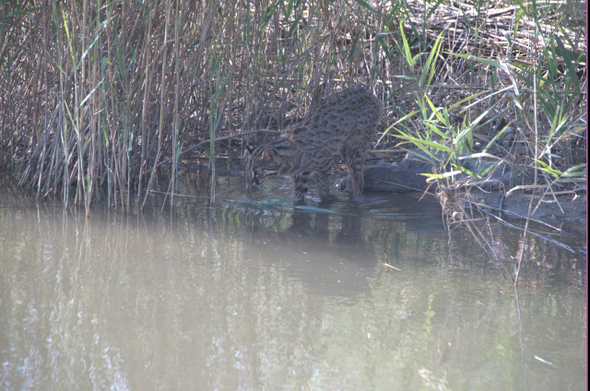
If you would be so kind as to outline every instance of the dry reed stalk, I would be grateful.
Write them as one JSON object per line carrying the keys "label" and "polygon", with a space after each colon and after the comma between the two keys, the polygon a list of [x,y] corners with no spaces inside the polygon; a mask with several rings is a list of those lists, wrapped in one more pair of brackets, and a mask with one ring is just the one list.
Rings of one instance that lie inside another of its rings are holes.
{"label": "dry reed stalk", "polygon": [[[362,82],[371,86],[387,102],[386,125],[418,108],[417,93],[427,93],[436,107],[449,106],[478,92],[498,92],[502,76],[511,76],[525,93],[517,96],[499,92],[497,110],[514,129],[513,143],[496,147],[502,159],[528,164],[522,157],[537,148],[536,158],[564,152],[571,163],[581,159],[569,145],[585,140],[583,127],[556,135],[548,150],[543,143],[549,121],[540,115],[535,138],[526,126],[515,127],[527,119],[515,109],[516,102],[527,107],[529,100],[523,87],[526,65],[500,72],[486,64],[442,53],[446,51],[513,60],[544,66],[548,63],[536,60],[545,55],[534,51],[555,34],[572,53],[586,52],[581,32],[565,22],[558,30],[549,20],[533,21],[530,8],[521,13],[517,7],[495,10],[462,3],[449,6],[418,1],[406,3],[344,2],[303,4],[289,0],[280,4],[257,1],[213,4],[168,1],[107,3],[83,1],[78,7],[71,1],[46,3],[51,7],[27,11],[10,2],[0,41],[12,44],[0,46],[0,64],[4,65],[0,88],[12,92],[0,97],[0,162],[15,172],[20,184],[35,187],[39,196],[58,193],[66,204],[70,199],[88,206],[100,198],[125,209],[129,206],[131,192],[144,196],[153,185],[155,170],[165,162],[172,162],[170,181],[174,182],[181,159],[194,159],[204,152],[191,146],[241,133],[243,142],[257,142],[248,137],[267,137],[250,131],[261,128],[280,129],[302,118],[320,98],[336,90]],[[423,68],[433,43],[444,30],[434,83],[420,86],[408,81]],[[454,112],[456,123],[468,122],[489,108],[491,100],[468,101]],[[412,44],[412,56],[418,55],[415,69],[410,69],[399,50],[401,15],[405,15],[403,27]],[[542,31],[545,41],[533,42],[521,26],[535,26]],[[586,108],[575,103],[563,111],[578,122]],[[417,133],[425,131],[423,118],[409,117],[404,122]],[[477,128],[477,137],[493,138],[498,130],[489,124]],[[217,67],[206,60],[225,50]],[[392,136],[378,147],[391,149]],[[585,73],[579,85],[582,92],[586,83]],[[220,154],[213,143],[208,153]],[[563,65],[566,60],[558,52],[555,56]],[[66,25],[70,30],[69,41],[64,38]],[[560,183],[550,177],[549,182],[556,186]],[[168,34],[174,27],[173,41]]]}
{"label": "dry reed stalk", "polygon": [[[170,201],[172,207],[174,204],[174,196],[176,189],[178,158],[178,137],[179,127],[178,120],[179,92],[180,85],[179,80],[179,66],[180,62],[179,41],[179,34],[181,19],[177,14],[177,20],[174,24],[174,47],[175,65],[174,72],[175,80],[173,125],[172,136],[172,159],[170,191],[171,195]],[[175,7],[177,13],[179,12],[179,1],[176,0]]]}

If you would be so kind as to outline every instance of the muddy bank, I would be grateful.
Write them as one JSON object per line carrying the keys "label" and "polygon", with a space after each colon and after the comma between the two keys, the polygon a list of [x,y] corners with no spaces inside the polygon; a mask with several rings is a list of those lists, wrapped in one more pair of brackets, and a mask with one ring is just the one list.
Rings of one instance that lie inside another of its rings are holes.
{"label": "muddy bank", "polygon": [[521,192],[516,192],[512,193],[508,196],[504,196],[504,192],[496,191],[486,193],[477,191],[470,194],[471,199],[480,204],[484,204],[488,207],[488,211],[503,218],[509,219],[520,218],[525,219],[529,214],[530,209],[530,218],[544,222],[554,227],[570,233],[582,236],[586,234],[587,222],[587,196],[559,195],[554,197],[548,194],[542,197],[542,191],[537,191],[534,195]]}
{"label": "muddy bank", "polygon": [[[502,162],[494,166],[489,162],[482,162],[475,160],[466,160],[462,162],[464,168],[471,172],[489,173],[488,179],[477,182],[470,179],[469,196],[464,198],[466,208],[471,202],[482,210],[503,218],[530,218],[542,221],[558,228],[568,227],[568,231],[573,230],[580,234],[585,234],[587,219],[586,215],[587,199],[586,194],[553,195],[549,192],[544,193],[545,189],[537,189],[535,193],[522,190],[508,191],[518,186],[534,184],[533,173],[509,167]],[[434,195],[437,183],[427,183],[427,178],[421,173],[432,173],[436,171],[433,164],[417,156],[408,154],[403,161],[396,163],[381,162],[365,167],[364,190],[369,191],[380,191],[404,193],[414,191],[421,192],[428,191]],[[461,173],[455,177],[456,182],[465,181],[466,184],[470,178],[467,174]],[[336,181],[336,186],[340,188],[346,184],[346,178]],[[458,193],[467,195],[467,187],[463,187]],[[446,171],[451,171],[450,166]]]}
{"label": "muddy bank", "polygon": [[[587,194],[576,195],[570,194],[553,196],[549,194],[543,195],[543,190],[537,190],[534,195],[530,192],[520,191],[514,191],[506,196],[508,190],[514,186],[514,181],[518,180],[522,184],[530,183],[531,177],[525,173],[506,170],[497,170],[489,181],[480,185],[481,191],[474,187],[469,192],[470,200],[483,211],[493,214],[507,220],[524,219],[529,215],[529,204],[532,219],[541,221],[564,231],[578,235],[585,236],[587,221]],[[379,162],[365,166],[364,190],[372,192],[384,192],[405,193],[414,192],[418,195],[427,190],[434,195],[435,186],[428,187],[425,177],[419,173],[432,172],[432,167],[427,164],[416,159],[406,157],[402,162],[396,163]],[[231,159],[231,165],[227,160],[219,159],[217,168],[217,172],[222,175],[244,176],[244,168],[239,159]],[[333,176],[334,184],[338,189],[346,187],[346,175],[344,171],[336,171]],[[208,170],[208,163],[204,161],[197,166],[192,166],[190,170]],[[433,195],[427,198],[434,199]],[[473,165],[469,168],[474,169]]]}

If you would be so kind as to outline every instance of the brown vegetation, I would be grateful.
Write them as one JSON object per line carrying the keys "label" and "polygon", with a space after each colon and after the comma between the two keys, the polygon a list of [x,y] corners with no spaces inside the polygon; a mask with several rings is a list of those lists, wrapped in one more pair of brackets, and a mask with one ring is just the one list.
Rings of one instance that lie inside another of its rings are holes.
{"label": "brown vegetation", "polygon": [[170,171],[170,191],[174,192],[179,161],[207,154],[211,160],[221,151],[211,140],[222,138],[233,141],[222,152],[241,150],[260,129],[279,129],[303,117],[310,105],[331,92],[360,83],[368,84],[384,102],[386,114],[381,132],[402,117],[377,146],[387,150],[395,141],[394,127],[415,138],[432,130],[433,107],[449,107],[449,117],[436,126],[448,138],[426,138],[431,147],[461,145],[471,154],[478,142],[486,146],[484,151],[513,164],[535,165],[552,188],[567,179],[568,191],[578,191],[585,176],[586,110],[585,3],[572,0],[538,9],[518,2],[489,8],[488,2],[479,1],[472,5],[460,2],[294,1],[224,1],[220,2],[138,1],[107,2],[33,1],[21,3],[3,2],[0,18],[0,165],[15,176],[21,185],[34,188],[39,196],[54,194],[88,207],[98,196],[126,209],[131,194],[145,195],[150,188],[156,168]]}

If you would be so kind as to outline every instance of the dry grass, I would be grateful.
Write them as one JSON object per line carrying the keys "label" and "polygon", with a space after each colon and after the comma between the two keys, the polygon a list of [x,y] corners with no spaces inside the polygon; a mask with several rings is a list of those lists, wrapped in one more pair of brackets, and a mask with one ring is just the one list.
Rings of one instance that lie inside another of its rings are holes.
{"label": "dry grass", "polygon": [[[434,107],[455,107],[449,111],[449,121],[441,130],[450,134],[447,126],[466,127],[487,110],[487,116],[461,137],[465,152],[481,141],[487,151],[512,164],[529,165],[548,169],[535,172],[548,177],[543,185],[562,186],[563,175],[552,178],[550,169],[562,174],[585,159],[586,107],[585,29],[577,19],[559,16],[586,13],[582,2],[550,3],[540,11],[518,1],[493,9],[485,9],[487,2],[467,3],[346,1],[304,3],[291,0],[272,2],[253,1],[201,2],[156,1],[92,2],[31,1],[22,6],[4,0],[0,26],[0,91],[0,164],[17,178],[22,186],[34,187],[39,195],[60,194],[64,201],[89,205],[98,197],[125,210],[132,195],[147,195],[156,169],[169,171],[172,194],[180,161],[208,154],[210,160],[220,153],[213,140],[238,135],[229,146],[235,150],[266,135],[257,129],[279,129],[301,118],[316,101],[332,91],[362,83],[369,85],[386,104],[385,129],[402,117],[405,132],[424,135],[428,108],[422,97],[428,96]],[[434,43],[440,35],[440,55],[430,64],[426,63]],[[378,146],[387,150],[398,140],[390,132]],[[533,74],[548,80],[542,85],[549,97],[532,90],[540,86]],[[530,32],[536,28],[543,33],[533,36]],[[405,48],[400,23],[407,39]],[[535,103],[541,94],[545,103]],[[571,78],[578,72],[577,85]]]}

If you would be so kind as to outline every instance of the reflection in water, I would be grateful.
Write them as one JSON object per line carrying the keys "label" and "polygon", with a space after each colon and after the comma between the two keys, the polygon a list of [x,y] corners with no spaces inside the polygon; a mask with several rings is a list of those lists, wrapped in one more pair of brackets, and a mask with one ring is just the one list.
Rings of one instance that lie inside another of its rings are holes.
{"label": "reflection in water", "polygon": [[[212,208],[204,199],[181,198],[171,211],[161,197],[153,197],[153,209],[134,215],[122,215],[110,209],[96,208],[88,221],[82,213],[3,194],[0,203],[0,356],[2,360],[1,389],[283,389],[446,389],[459,390],[556,389],[583,390],[586,380],[586,271],[583,258],[557,247],[531,240],[520,287],[516,290],[463,231],[454,231],[451,240],[442,227],[438,206],[402,196],[368,195],[362,206],[342,201],[329,206],[340,214],[316,213],[284,207],[262,207],[245,202],[240,184],[220,183],[226,191]],[[519,237],[500,225],[495,235],[506,254],[515,254]],[[383,263],[389,263],[402,271],[386,268]]]}

